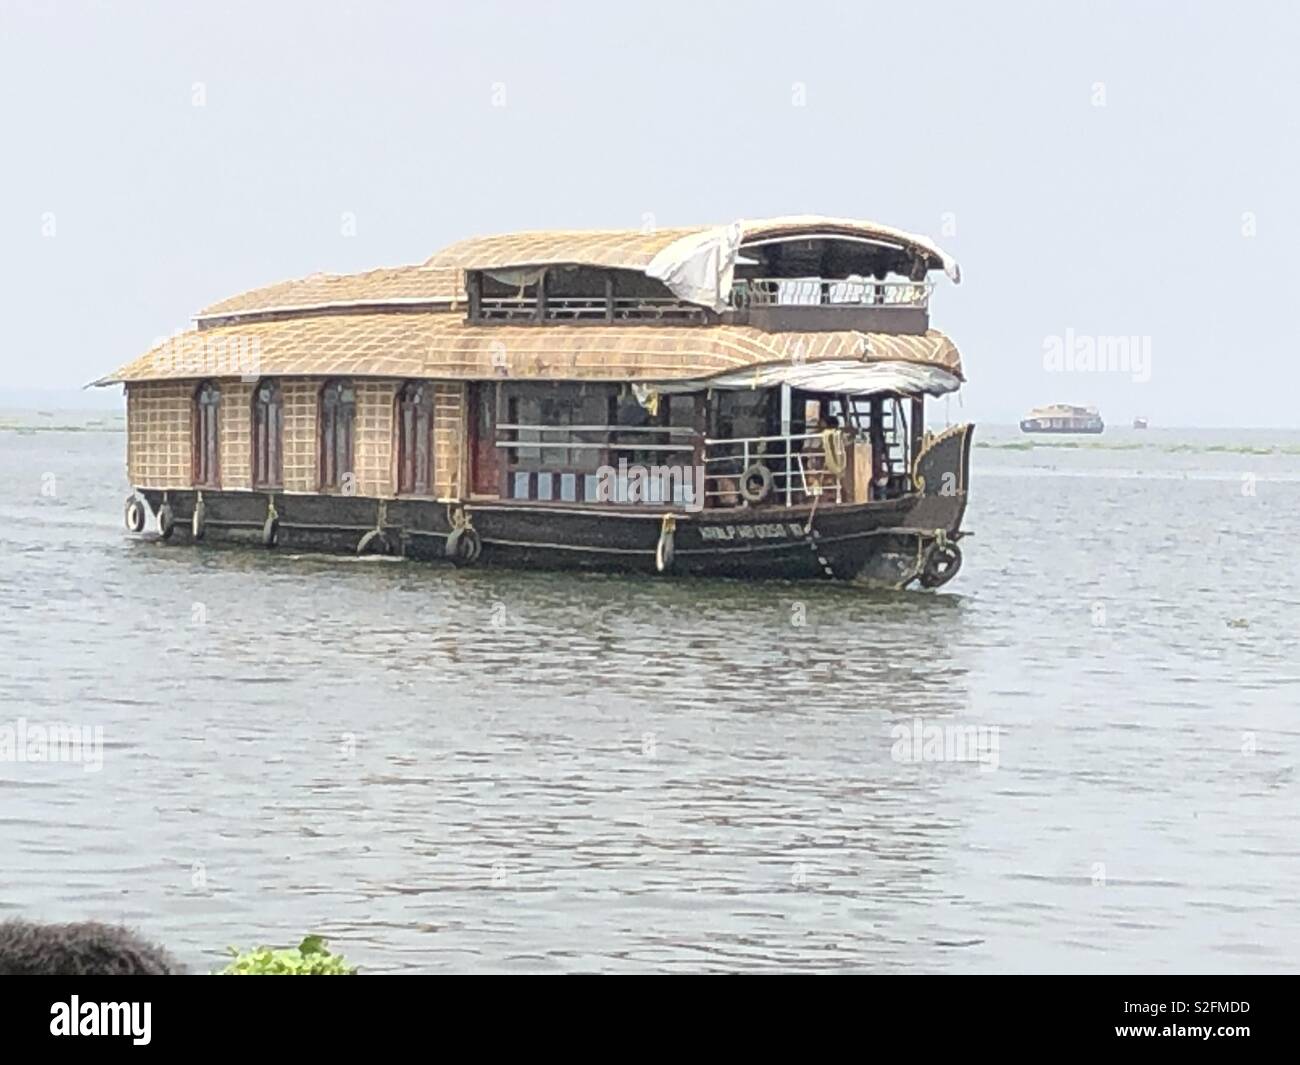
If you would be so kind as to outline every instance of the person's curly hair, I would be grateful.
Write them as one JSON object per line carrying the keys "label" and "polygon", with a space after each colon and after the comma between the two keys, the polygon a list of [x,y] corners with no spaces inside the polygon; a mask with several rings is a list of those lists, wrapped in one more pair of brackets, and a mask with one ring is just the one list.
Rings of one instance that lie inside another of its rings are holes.
{"label": "person's curly hair", "polygon": [[0,975],[164,975],[183,974],[186,970],[163,949],[146,941],[127,928],[94,922],[59,924],[44,924],[20,920],[0,921]]}

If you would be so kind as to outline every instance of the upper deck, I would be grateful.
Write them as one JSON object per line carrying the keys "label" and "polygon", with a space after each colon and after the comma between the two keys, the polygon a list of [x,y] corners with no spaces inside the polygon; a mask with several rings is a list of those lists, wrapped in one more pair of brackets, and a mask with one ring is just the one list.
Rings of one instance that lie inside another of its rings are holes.
{"label": "upper deck", "polygon": [[163,339],[144,355],[98,383],[249,375],[245,363],[271,375],[417,376],[471,380],[510,376],[575,380],[697,380],[747,367],[836,360],[891,361],[945,369],[944,391],[961,380],[960,360],[949,340],[930,328],[931,273],[961,280],[957,263],[927,239],[869,222],[809,216],[679,229],[550,231],[475,238],[452,245],[420,264],[347,275],[318,274],[253,290],[209,306],[195,316],[195,330]]}
{"label": "upper deck", "polygon": [[922,335],[929,326],[930,271],[941,270],[956,282],[961,276],[957,263],[926,239],[873,223],[811,216],[706,227],[668,229],[544,231],[474,238],[453,244],[421,264],[352,275],[318,275],[254,290],[207,307],[195,317],[200,328],[240,321],[347,312],[440,310],[462,312],[467,324],[613,323],[747,325],[768,332],[858,330]]}

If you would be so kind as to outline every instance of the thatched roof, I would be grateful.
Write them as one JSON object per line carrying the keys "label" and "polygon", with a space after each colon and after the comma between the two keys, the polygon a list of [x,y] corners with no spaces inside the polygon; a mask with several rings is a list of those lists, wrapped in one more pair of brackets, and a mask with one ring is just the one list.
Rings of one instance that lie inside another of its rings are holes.
{"label": "thatched roof", "polygon": [[643,271],[659,253],[680,239],[709,232],[710,227],[632,230],[583,230],[531,231],[471,238],[456,243],[436,253],[423,264],[428,268],[486,269],[525,265],[572,264]]}
{"label": "thatched roof", "polygon": [[400,266],[353,274],[316,274],[251,290],[207,306],[195,317],[201,321],[255,314],[261,315],[288,312],[320,312],[349,307],[418,305],[447,306],[464,298],[463,269],[449,267]]}
{"label": "thatched roof", "polygon": [[[645,271],[654,259],[679,241],[701,240],[727,227],[700,226],[661,229],[537,231],[469,238],[437,252],[423,264],[379,269],[357,274],[316,274],[255,289],[206,306],[196,317],[199,321],[217,321],[237,316],[321,312],[345,308],[404,305],[449,306],[465,299],[465,270],[568,264]],[[767,240],[817,236],[881,242],[902,247],[921,257],[930,269],[944,269],[955,281],[961,276],[957,264],[928,239],[873,222],[817,216],[794,216],[738,223],[741,245]]]}
{"label": "thatched roof", "polygon": [[771,333],[745,326],[583,325],[471,326],[452,313],[388,313],[326,315],[250,322],[204,328],[173,336],[96,384],[154,380],[278,376],[329,376],[448,379],[633,380],[648,382],[699,379],[750,366],[805,361],[859,359],[870,361],[897,360],[941,367],[961,377],[960,355],[950,339],[935,330],[921,336],[853,332]]}

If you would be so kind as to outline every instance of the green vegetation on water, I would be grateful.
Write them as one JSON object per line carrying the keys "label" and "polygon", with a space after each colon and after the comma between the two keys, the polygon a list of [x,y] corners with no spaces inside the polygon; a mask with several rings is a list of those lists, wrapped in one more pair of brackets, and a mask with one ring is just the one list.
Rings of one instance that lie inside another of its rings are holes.
{"label": "green vegetation on water", "polygon": [[1273,446],[1210,444],[1159,444],[1140,442],[1061,441],[1016,440],[1004,441],[985,441],[975,440],[974,447],[995,450],[1028,451],[1040,449],[1082,449],[1108,451],[1134,451],[1143,450],[1170,453],[1220,453],[1250,455],[1300,454],[1300,446],[1291,445]]}
{"label": "green vegetation on water", "polygon": [[341,956],[333,954],[326,948],[326,942],[321,936],[311,935],[303,939],[297,948],[272,948],[263,946],[242,953],[235,947],[228,948],[233,959],[220,975],[355,975],[357,970]]}

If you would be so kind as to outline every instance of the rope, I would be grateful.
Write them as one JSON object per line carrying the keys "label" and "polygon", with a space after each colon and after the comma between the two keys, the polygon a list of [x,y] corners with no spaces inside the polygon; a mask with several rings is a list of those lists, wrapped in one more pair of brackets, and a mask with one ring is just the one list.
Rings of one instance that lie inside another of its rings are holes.
{"label": "rope", "polygon": [[835,577],[834,570],[829,561],[820,551],[816,541],[818,535],[813,529],[813,523],[818,505],[821,497],[821,492],[814,494],[814,502],[809,514],[808,522],[804,530],[805,537],[811,550],[816,552],[818,561],[827,577]]}
{"label": "rope", "polygon": [[455,506],[448,504],[448,519],[453,531],[461,529],[472,528],[472,524],[463,506]]}

